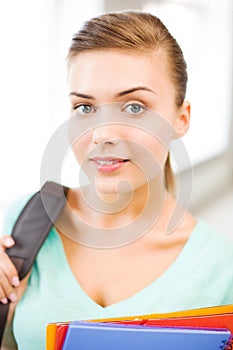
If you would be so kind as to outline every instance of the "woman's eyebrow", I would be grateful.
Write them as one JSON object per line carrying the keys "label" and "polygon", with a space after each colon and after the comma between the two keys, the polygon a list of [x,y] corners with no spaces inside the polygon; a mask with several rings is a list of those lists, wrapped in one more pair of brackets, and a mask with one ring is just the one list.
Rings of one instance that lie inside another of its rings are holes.
{"label": "woman's eyebrow", "polygon": [[134,92],[139,90],[152,92],[152,93],[156,94],[156,92],[149,88],[145,86],[140,86],[138,87],[134,87],[130,89],[120,92],[115,95],[116,97],[120,97]]}
{"label": "woman's eyebrow", "polygon": [[95,100],[95,98],[93,96],[81,93],[75,92],[70,92],[69,96],[74,96],[87,99]]}
{"label": "woman's eyebrow", "polygon": [[[144,86],[140,86],[138,87],[134,87],[124,91],[117,93],[116,93],[114,97],[117,98],[121,97],[134,92],[136,91],[140,91],[140,90],[144,91],[148,91],[153,93],[156,94],[156,92],[149,88]],[[82,98],[87,99],[95,100],[95,97],[83,93],[75,92],[70,92],[69,96],[74,96]]]}

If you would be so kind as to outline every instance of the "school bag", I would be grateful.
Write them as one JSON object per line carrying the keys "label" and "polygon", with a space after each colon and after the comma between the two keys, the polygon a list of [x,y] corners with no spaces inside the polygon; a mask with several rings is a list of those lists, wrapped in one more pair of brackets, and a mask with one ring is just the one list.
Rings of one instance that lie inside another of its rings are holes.
{"label": "school bag", "polygon": [[[30,270],[38,252],[59,215],[66,201],[66,198],[69,188],[54,182],[48,181],[42,186],[40,190],[33,195],[26,204],[19,215],[13,227],[11,236],[15,239],[15,244],[13,247],[6,249],[7,254],[8,254],[15,266],[19,275],[20,280],[24,278]],[[0,349],[6,323],[9,307],[9,300],[7,305],[0,302]],[[45,209],[44,202],[46,199],[46,207]]]}

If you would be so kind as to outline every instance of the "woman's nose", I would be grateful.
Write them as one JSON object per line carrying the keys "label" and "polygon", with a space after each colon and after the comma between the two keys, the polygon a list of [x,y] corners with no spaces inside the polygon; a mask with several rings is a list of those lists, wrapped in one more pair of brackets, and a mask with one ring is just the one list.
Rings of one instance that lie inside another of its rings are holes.
{"label": "woman's nose", "polygon": [[111,126],[107,126],[107,125],[105,126],[101,126],[97,128],[93,131],[92,138],[93,143],[98,144],[102,144],[106,143],[111,144],[116,144],[118,143],[120,138],[117,135],[117,129]]}

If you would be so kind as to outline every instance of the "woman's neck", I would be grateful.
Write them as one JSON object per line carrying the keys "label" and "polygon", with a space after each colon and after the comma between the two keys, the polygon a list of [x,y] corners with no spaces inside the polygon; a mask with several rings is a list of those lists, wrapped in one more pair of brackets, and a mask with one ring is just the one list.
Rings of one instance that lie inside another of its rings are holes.
{"label": "woman's neck", "polygon": [[152,216],[156,219],[158,219],[162,213],[165,205],[167,194],[164,184],[164,180],[162,175],[158,175],[149,182],[141,187],[129,192],[122,192],[118,194],[97,193],[91,186],[87,186],[84,188],[79,189],[79,195],[77,207],[84,213],[100,227],[109,228],[125,225],[133,221],[141,215],[143,220],[148,217]]}

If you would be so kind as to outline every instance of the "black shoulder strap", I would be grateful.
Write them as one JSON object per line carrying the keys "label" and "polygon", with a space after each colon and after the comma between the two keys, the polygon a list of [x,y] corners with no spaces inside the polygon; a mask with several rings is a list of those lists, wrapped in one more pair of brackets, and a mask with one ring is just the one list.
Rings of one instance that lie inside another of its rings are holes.
{"label": "black shoulder strap", "polygon": [[[65,204],[66,196],[68,192],[68,188],[53,182],[46,182],[41,189],[41,190],[35,193],[26,204],[20,214],[12,230],[12,236],[15,240],[15,244],[13,247],[6,250],[17,269],[19,275],[19,279],[23,279],[30,270],[40,248]],[[0,348],[6,322],[9,306],[9,301],[8,304],[4,304],[0,303]]]}

